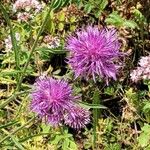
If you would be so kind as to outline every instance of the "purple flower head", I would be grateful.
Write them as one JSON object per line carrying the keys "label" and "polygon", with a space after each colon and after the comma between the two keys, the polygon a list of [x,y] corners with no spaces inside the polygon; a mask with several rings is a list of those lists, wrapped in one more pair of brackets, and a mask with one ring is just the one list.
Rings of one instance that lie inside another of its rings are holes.
{"label": "purple flower head", "polygon": [[89,77],[93,77],[94,82],[96,78],[96,76],[100,76],[101,78],[105,78],[108,82],[108,78],[112,78],[116,81],[116,76],[117,70],[119,66],[115,64],[114,63],[113,61],[118,59],[122,54],[119,50],[120,46],[119,42],[117,38],[116,31],[113,29],[110,30],[104,29],[99,30],[97,27],[88,26],[87,28],[81,31],[76,32],[76,36],[70,36],[68,39],[66,48],[70,51],[70,55],[68,58],[68,64],[70,64],[72,69],[74,70],[76,78],[80,76],[85,78],[88,79]]}
{"label": "purple flower head", "polygon": [[88,111],[77,106],[76,106],[74,108],[73,106],[70,110],[70,113],[67,114],[65,118],[65,124],[66,124],[72,127],[73,128],[77,128],[75,129],[81,128],[86,126],[84,125],[90,122],[89,113],[89,111]]}
{"label": "purple flower head", "polygon": [[[48,78],[38,79],[34,85],[34,89],[31,95],[32,99],[31,106],[31,110],[36,113],[42,118],[45,118],[47,122],[55,126],[56,126],[64,122],[64,120],[65,116],[69,115],[69,113],[73,114],[73,112],[75,116],[81,116],[80,113],[73,111],[74,110],[70,111],[70,109],[75,107],[75,101],[76,101],[78,97],[74,97],[72,89],[66,81],[62,80],[56,80],[52,78],[50,78],[46,77]],[[89,118],[89,115],[86,117]],[[79,109],[83,109],[81,108],[79,107]],[[85,126],[81,126],[79,127],[83,127]]]}

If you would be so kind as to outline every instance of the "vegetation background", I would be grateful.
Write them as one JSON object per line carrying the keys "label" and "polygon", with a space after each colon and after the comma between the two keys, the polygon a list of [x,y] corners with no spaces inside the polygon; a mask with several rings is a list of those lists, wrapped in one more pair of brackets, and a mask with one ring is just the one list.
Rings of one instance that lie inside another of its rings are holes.
{"label": "vegetation background", "polygon": [[[0,150],[14,149],[25,150],[88,150],[92,149],[101,150],[150,150],[150,81],[140,81],[136,83],[132,82],[130,78],[131,71],[137,67],[139,59],[143,56],[149,55],[150,43],[150,0],[57,0],[53,1],[47,0],[39,1],[41,9],[38,13],[34,9],[29,11],[25,9],[18,12],[13,10],[15,0],[1,0],[0,3],[0,92]],[[97,82],[94,86],[86,81],[80,79],[72,80],[73,75],[68,66],[65,59],[67,52],[65,48],[65,41],[69,34],[73,34],[77,29],[86,27],[88,25],[96,25],[100,28],[116,28],[121,46],[121,51],[127,54],[123,61],[123,66],[120,70],[117,81],[111,81],[108,86],[103,81]],[[31,89],[35,79],[42,75],[52,76],[56,78],[69,78],[69,81],[74,87],[77,92],[82,94],[83,106],[88,107],[93,114],[91,116],[91,122],[85,129],[77,130],[72,129],[66,126],[59,128],[54,128],[43,122],[31,112],[29,105],[31,101],[30,96]],[[29,18],[25,18],[18,13],[29,13]],[[97,105],[92,105],[93,98]],[[95,117],[97,121],[92,121]]]}

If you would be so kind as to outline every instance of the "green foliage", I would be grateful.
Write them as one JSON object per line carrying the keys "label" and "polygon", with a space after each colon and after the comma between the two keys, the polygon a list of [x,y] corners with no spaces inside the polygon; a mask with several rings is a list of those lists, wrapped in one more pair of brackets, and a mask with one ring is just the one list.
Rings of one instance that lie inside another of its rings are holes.
{"label": "green foliage", "polygon": [[53,139],[50,143],[57,146],[57,148],[61,148],[63,150],[77,150],[77,146],[74,141],[71,133],[70,135],[68,132],[68,130],[63,130],[63,133],[59,132],[56,132],[54,137],[53,138]]}
{"label": "green foliage", "polygon": [[84,0],[80,2],[80,7],[84,6],[84,9],[85,13],[94,15],[97,19],[98,18],[102,15],[101,14],[108,4],[108,0],[94,0],[96,1],[92,0],[90,0],[86,1]]}
{"label": "green foliage", "polygon": [[133,12],[136,22],[140,25],[142,24],[146,24],[147,23],[147,19],[145,17],[141,12],[141,11],[136,8],[134,8],[132,12]]}
{"label": "green foliage", "polygon": [[38,46],[37,51],[40,55],[41,59],[46,60],[48,60],[49,59],[51,54],[65,54],[66,53],[65,49],[64,51],[62,47],[54,48],[40,47],[39,48]]}
{"label": "green foliage", "polygon": [[132,20],[127,20],[123,18],[119,15],[117,11],[112,12],[106,19],[105,22],[108,24],[115,25],[117,27],[121,27],[132,28],[133,29],[138,27],[136,23],[137,22],[135,22]]}
{"label": "green foliage", "polygon": [[146,124],[142,127],[141,131],[142,129],[142,131],[138,139],[139,145],[144,148],[148,150],[149,147],[150,149],[149,144],[150,146],[150,125]]}
{"label": "green foliage", "polygon": [[121,146],[120,145],[115,143],[116,144],[110,144],[103,150],[121,150]]}
{"label": "green foliage", "polygon": [[64,7],[68,4],[70,4],[72,0],[53,0],[51,4],[51,7],[55,10],[59,9],[60,8]]}
{"label": "green foliage", "polygon": [[143,112],[145,117],[146,117],[146,120],[149,124],[150,122],[150,102],[149,101],[145,101],[147,102],[144,102],[144,107],[143,105],[142,112]]}
{"label": "green foliage", "polygon": [[105,90],[105,94],[112,95],[114,95],[115,91],[116,90],[112,87],[106,87]]}
{"label": "green foliage", "polygon": [[138,106],[138,101],[139,103],[138,99],[139,101],[137,93],[132,90],[134,89],[131,88],[126,91],[126,96],[129,103],[135,105],[133,106]]}

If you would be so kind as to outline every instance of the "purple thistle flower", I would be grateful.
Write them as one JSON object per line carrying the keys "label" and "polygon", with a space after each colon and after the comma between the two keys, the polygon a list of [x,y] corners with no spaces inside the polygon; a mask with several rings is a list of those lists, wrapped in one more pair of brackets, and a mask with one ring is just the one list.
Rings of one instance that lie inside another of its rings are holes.
{"label": "purple thistle flower", "polygon": [[90,122],[89,113],[89,111],[88,111],[77,106],[71,108],[69,113],[65,116],[65,124],[66,124],[72,127],[72,128],[76,128],[76,129],[85,127],[85,123],[86,124]]}
{"label": "purple thistle flower", "polygon": [[67,48],[70,52],[70,56],[68,58],[68,64],[70,64],[72,69],[74,70],[76,78],[80,76],[89,79],[87,78],[93,77],[94,82],[96,78],[96,76],[100,76],[101,78],[105,78],[108,83],[108,78],[112,78],[116,81],[116,77],[117,69],[120,67],[113,62],[113,61],[118,59],[122,54],[119,50],[120,46],[119,42],[117,38],[116,31],[113,29],[109,30],[105,29],[100,30],[96,27],[88,26],[87,28],[81,31],[76,32],[76,35],[74,36],[69,37],[67,43]]}
{"label": "purple thistle flower", "polygon": [[[42,79],[38,79],[34,85],[35,88],[34,89],[31,95],[32,99],[31,106],[31,110],[36,113],[42,118],[45,118],[47,122],[53,125],[54,126],[56,126],[64,122],[64,118],[66,122],[66,117],[64,116],[69,116],[69,113],[77,117],[75,118],[81,118],[80,108],[82,110],[80,107],[76,106],[75,101],[80,97],[74,96],[73,97],[73,93],[72,89],[66,81],[62,80],[56,80],[52,78],[44,78]],[[75,121],[77,125],[75,126],[80,127],[85,127],[86,122],[87,124],[86,120],[84,125],[77,120],[73,120]],[[90,113],[86,110],[83,109],[83,112],[84,110],[87,114],[85,118],[85,116],[80,120],[84,120],[84,119],[89,120],[89,117]],[[73,110],[77,107],[78,107],[79,111],[79,112]],[[69,125],[74,128],[75,127],[70,125],[72,124],[67,124]]]}

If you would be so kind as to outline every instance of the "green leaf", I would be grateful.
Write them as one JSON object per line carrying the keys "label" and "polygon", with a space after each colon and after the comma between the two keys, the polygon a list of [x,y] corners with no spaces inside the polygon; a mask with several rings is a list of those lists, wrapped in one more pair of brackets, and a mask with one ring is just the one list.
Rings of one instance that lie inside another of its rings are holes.
{"label": "green leaf", "polygon": [[149,145],[150,145],[150,125],[146,124],[142,127],[141,131],[142,129],[142,132],[139,137],[138,140],[139,144],[141,147],[145,147]]}
{"label": "green leaf", "polygon": [[102,0],[100,4],[100,9],[101,11],[104,10],[108,3],[108,0]]}
{"label": "green leaf", "polygon": [[54,139],[55,140],[53,140],[49,143],[56,145],[64,138],[63,135],[56,135]]}
{"label": "green leaf", "polygon": [[124,20],[123,26],[128,27],[133,29],[137,27],[139,25],[135,24],[137,23],[131,20],[126,20],[125,22]]}
{"label": "green leaf", "polygon": [[40,54],[45,53],[49,52],[47,53],[58,54],[63,54],[67,52],[63,49],[58,48],[60,47],[56,48],[52,48],[44,47],[40,47],[36,49],[36,50],[40,52]]}
{"label": "green leaf", "polygon": [[150,138],[149,140],[150,135],[148,134],[141,133],[141,134],[138,139],[139,143],[141,147],[146,147],[149,143]]}
{"label": "green leaf", "polygon": [[137,23],[132,20],[127,20],[123,18],[119,15],[117,11],[115,11],[109,15],[108,18],[105,19],[105,21],[107,24],[111,24],[119,27],[124,26],[125,27],[134,29],[134,28],[138,27]]}
{"label": "green leaf", "polygon": [[70,5],[72,0],[63,0],[62,7],[64,7],[68,4],[70,3]]}
{"label": "green leaf", "polygon": [[54,10],[58,9],[62,6],[63,2],[63,0],[53,0],[51,5]]}
{"label": "green leaf", "polygon": [[95,17],[98,18],[99,18],[102,12],[100,9],[99,11],[95,12]]}
{"label": "green leaf", "polygon": [[[145,133],[150,134],[150,125],[148,124],[144,124],[144,125],[141,130]],[[149,136],[149,138],[150,138],[150,137]]]}
{"label": "green leaf", "polygon": [[64,142],[62,144],[62,148],[63,150],[67,150],[69,147],[70,140],[68,138],[64,139]]}
{"label": "green leaf", "polygon": [[91,12],[91,10],[95,7],[89,3],[85,5],[84,10],[87,14]]}
{"label": "green leaf", "polygon": [[90,109],[106,109],[108,108],[100,104],[90,104],[85,102],[79,101],[79,105],[80,105],[85,108]]}
{"label": "green leaf", "polygon": [[122,26],[124,22],[124,19],[119,15],[118,14],[115,10],[114,12],[110,14],[108,18],[106,18],[105,22],[109,24],[112,24],[118,26]]}
{"label": "green leaf", "polygon": [[50,126],[43,123],[41,124],[42,132],[43,133],[48,133],[50,129]]}
{"label": "green leaf", "polygon": [[145,113],[150,111],[150,102],[148,102],[150,101],[146,102],[145,106],[143,108],[143,112],[145,112]]}
{"label": "green leaf", "polygon": [[54,10],[56,10],[60,8],[65,6],[70,3],[70,0],[53,0],[53,1],[51,5]]}
{"label": "green leaf", "polygon": [[114,95],[115,91],[113,87],[108,87],[104,89],[105,91],[104,90],[105,94],[111,95]]}
{"label": "green leaf", "polygon": [[77,145],[74,143],[76,142],[70,141],[70,150],[77,150]]}
{"label": "green leaf", "polygon": [[145,17],[138,9],[134,8],[133,13],[136,19],[136,21],[140,23],[140,24],[143,23],[148,22],[146,21],[147,19]]}
{"label": "green leaf", "polygon": [[46,24],[46,28],[48,32],[52,34],[53,33],[55,32],[55,28],[54,19],[54,13],[53,9],[50,13],[50,18],[49,16],[48,20]]}

